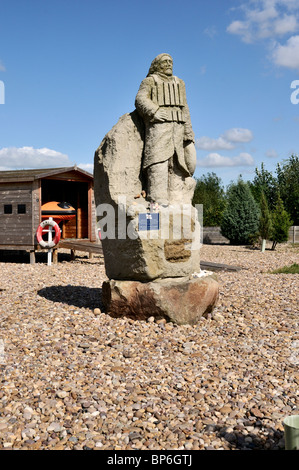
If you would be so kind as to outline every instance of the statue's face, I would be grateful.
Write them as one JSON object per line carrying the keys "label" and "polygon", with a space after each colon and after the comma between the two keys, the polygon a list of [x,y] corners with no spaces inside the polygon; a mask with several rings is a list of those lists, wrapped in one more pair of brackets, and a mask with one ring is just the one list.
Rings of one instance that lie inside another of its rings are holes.
{"label": "statue's face", "polygon": [[173,72],[173,63],[172,59],[168,56],[167,57],[166,55],[162,57],[159,63],[159,72],[160,72],[166,75],[171,76]]}

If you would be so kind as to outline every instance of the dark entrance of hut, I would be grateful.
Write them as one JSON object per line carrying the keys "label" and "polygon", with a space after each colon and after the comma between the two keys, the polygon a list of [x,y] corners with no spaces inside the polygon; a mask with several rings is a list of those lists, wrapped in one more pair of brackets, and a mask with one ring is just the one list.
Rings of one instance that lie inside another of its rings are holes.
{"label": "dark entrance of hut", "polygon": [[76,211],[76,216],[69,220],[62,220],[59,224],[61,231],[61,239],[89,239],[89,213],[88,194],[89,184],[86,182],[45,179],[41,180],[41,204],[42,206],[47,203],[53,201],[64,203],[65,202],[69,203]]}

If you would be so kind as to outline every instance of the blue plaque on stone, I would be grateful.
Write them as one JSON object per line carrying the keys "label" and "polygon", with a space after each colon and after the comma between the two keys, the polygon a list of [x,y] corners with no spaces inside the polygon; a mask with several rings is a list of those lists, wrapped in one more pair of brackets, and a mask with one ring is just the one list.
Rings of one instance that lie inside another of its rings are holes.
{"label": "blue plaque on stone", "polygon": [[139,215],[139,231],[159,230],[159,213],[142,213],[140,214]]}

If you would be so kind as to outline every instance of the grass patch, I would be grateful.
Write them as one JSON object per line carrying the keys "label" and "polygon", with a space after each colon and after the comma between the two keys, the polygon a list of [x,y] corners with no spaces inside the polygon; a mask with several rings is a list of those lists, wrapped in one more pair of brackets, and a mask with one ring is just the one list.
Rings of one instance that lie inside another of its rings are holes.
{"label": "grass patch", "polygon": [[295,263],[289,266],[285,266],[283,267],[270,272],[272,274],[277,274],[281,273],[286,274],[299,274],[299,264]]}

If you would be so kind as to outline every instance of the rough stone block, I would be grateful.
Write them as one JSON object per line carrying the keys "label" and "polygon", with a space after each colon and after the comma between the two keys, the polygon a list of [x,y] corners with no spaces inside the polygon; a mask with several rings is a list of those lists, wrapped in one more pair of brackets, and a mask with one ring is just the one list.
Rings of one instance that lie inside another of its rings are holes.
{"label": "rough stone block", "polygon": [[219,293],[219,286],[215,274],[210,274],[199,277],[160,279],[152,282],[124,281],[111,280],[104,282],[102,288],[103,302],[106,312],[116,317],[120,317],[127,316],[136,319],[146,319],[153,316],[157,318],[164,318],[178,324],[196,324],[201,317],[207,313],[211,312],[217,301]]}

